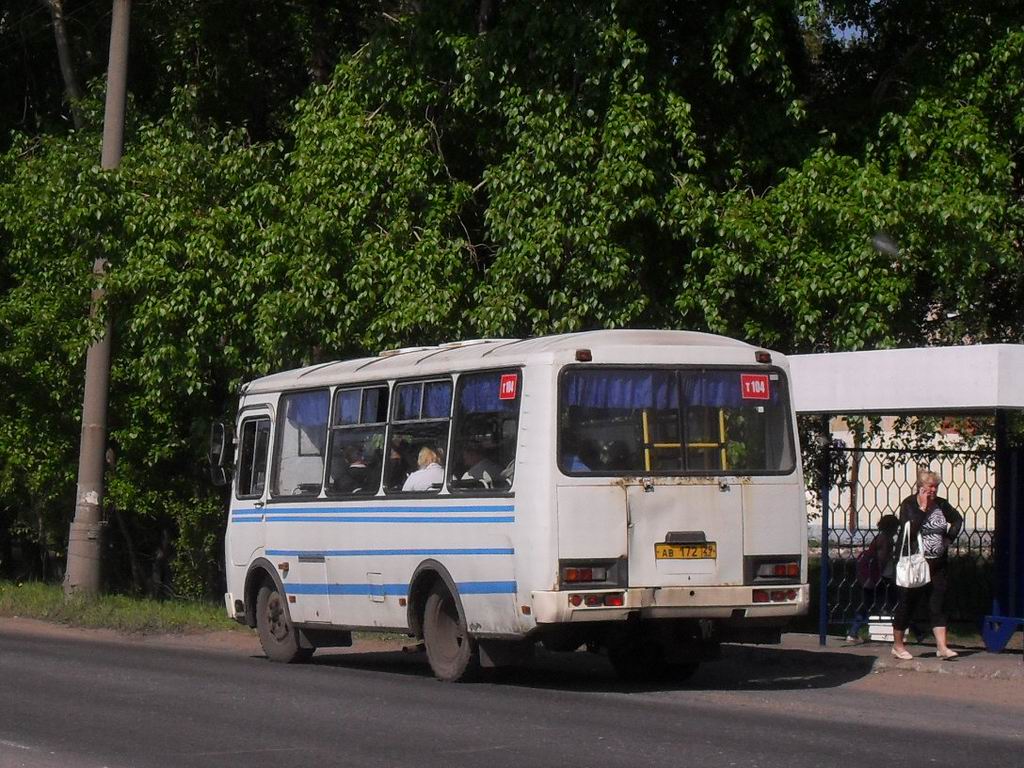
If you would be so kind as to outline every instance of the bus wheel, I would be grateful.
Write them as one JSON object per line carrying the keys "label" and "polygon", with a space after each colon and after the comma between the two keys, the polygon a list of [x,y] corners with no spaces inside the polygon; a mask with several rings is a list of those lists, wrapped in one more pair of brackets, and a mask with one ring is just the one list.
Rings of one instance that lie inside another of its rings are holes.
{"label": "bus wheel", "polygon": [[630,637],[608,646],[608,657],[618,677],[626,682],[659,682],[668,679],[670,667],[666,660],[664,648],[659,642],[648,638]]}
{"label": "bus wheel", "polygon": [[470,636],[464,624],[460,621],[456,604],[454,599],[443,584],[439,583],[433,586],[426,600],[423,621],[423,639],[429,663],[435,676],[442,681],[455,682],[471,679],[479,670],[479,656],[475,641]]}
{"label": "bus wheel", "polygon": [[284,597],[273,584],[264,584],[259,589],[256,606],[256,618],[258,634],[262,648],[269,659],[277,662],[290,663],[308,660],[313,653],[313,649],[300,647],[296,630],[292,624]]}
{"label": "bus wheel", "polygon": [[689,680],[696,672],[700,666],[700,662],[684,662],[671,664],[668,669],[668,680],[675,683],[680,683]]}

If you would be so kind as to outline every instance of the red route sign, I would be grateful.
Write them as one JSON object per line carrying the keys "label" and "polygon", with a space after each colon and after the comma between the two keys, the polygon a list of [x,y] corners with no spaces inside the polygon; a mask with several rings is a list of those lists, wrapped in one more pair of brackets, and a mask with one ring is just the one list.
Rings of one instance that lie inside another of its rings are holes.
{"label": "red route sign", "polygon": [[504,400],[512,400],[516,398],[517,390],[517,374],[503,374],[500,379],[499,392],[499,399]]}
{"label": "red route sign", "polygon": [[770,400],[770,389],[769,376],[764,374],[740,374],[741,396],[743,399],[766,400]]}

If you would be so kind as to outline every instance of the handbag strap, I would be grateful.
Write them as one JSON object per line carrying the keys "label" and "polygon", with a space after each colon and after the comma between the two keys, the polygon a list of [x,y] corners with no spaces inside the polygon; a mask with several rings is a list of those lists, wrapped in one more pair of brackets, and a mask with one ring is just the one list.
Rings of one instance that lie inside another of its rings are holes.
{"label": "handbag strap", "polygon": [[[909,543],[910,529],[910,521],[907,521],[904,525],[904,529],[899,557],[902,558],[904,554],[908,555],[912,554]],[[924,547],[922,533],[919,531],[917,536],[918,546],[918,553],[922,555],[924,554]]]}

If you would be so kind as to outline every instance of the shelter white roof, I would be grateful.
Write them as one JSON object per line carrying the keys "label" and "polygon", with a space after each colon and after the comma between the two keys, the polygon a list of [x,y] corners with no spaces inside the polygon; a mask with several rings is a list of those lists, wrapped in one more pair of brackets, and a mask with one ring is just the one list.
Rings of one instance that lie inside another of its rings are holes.
{"label": "shelter white roof", "polygon": [[988,412],[998,408],[1024,409],[1024,345],[982,345],[883,350],[789,356],[793,397],[797,412],[808,414],[905,414],[932,412],[945,414]]}

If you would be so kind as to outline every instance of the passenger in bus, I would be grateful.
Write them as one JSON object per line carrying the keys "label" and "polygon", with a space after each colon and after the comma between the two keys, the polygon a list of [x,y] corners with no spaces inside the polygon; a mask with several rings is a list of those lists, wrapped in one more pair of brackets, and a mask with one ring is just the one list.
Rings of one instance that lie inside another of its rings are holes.
{"label": "passenger in bus", "polygon": [[564,469],[570,472],[589,472],[590,468],[581,458],[577,453],[570,453],[563,456],[562,462]]}
{"label": "passenger in bus", "polygon": [[478,440],[471,440],[464,443],[462,455],[462,466],[467,468],[460,478],[465,481],[476,480],[485,488],[492,489],[497,485],[502,487],[506,484],[502,474],[502,468],[490,458],[484,445]]}
{"label": "passenger in bus", "polygon": [[601,466],[605,469],[614,470],[627,470],[635,467],[632,461],[628,445],[622,440],[612,440],[605,444],[602,448],[600,455]]}
{"label": "passenger in bus", "polygon": [[407,457],[411,449],[407,442],[397,440],[392,442],[388,452],[388,457],[385,469],[385,488],[389,490],[400,490],[410,473],[410,467],[414,463]]}
{"label": "passenger in bus", "polygon": [[362,445],[357,444],[344,446],[342,453],[345,466],[337,475],[332,478],[332,490],[341,493],[354,493],[362,489],[365,484],[368,473],[368,469]]}
{"label": "passenger in bus", "polygon": [[423,446],[419,452],[417,461],[418,469],[409,475],[402,487],[402,491],[426,491],[438,489],[443,483],[444,475],[443,460],[440,449],[436,449],[428,446]]}
{"label": "passenger in bus", "polygon": [[578,440],[578,446],[568,445],[566,451],[562,456],[562,466],[565,471],[572,472],[590,472],[599,462],[600,449],[593,440]]}

